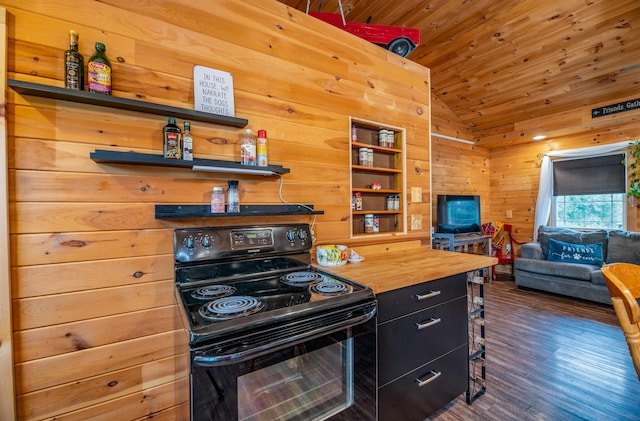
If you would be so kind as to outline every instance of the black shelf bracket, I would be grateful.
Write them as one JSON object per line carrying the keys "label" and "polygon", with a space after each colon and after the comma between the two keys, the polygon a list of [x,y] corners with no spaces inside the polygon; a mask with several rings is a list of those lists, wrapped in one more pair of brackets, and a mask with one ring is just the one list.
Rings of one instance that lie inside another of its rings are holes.
{"label": "black shelf bracket", "polygon": [[215,114],[206,113],[193,110],[164,105],[101,94],[97,94],[86,91],[80,91],[12,79],[8,79],[8,85],[20,94],[67,101],[126,110],[178,118],[241,128],[248,124],[248,120],[239,118]]}

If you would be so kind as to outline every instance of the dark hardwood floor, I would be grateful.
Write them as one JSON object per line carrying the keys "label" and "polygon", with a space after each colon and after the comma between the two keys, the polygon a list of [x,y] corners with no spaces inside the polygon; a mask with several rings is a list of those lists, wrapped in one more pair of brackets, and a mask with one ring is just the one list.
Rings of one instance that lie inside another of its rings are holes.
{"label": "dark hardwood floor", "polygon": [[437,421],[460,420],[640,420],[640,382],[636,376],[623,334],[619,327],[612,307],[533,291],[519,290],[506,274],[485,285],[486,352],[487,391],[469,406],[462,395],[428,419]]}

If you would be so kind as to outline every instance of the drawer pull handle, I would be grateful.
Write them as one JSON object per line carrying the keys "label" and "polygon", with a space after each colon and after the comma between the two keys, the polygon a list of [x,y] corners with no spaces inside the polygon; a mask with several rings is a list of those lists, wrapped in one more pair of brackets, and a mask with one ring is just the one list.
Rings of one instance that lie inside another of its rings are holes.
{"label": "drawer pull handle", "polygon": [[421,322],[416,323],[416,325],[418,329],[419,330],[435,325],[441,322],[443,320],[440,318],[431,318],[431,320],[427,322],[419,323]]}
{"label": "drawer pull handle", "polygon": [[442,372],[437,372],[433,370],[432,369],[428,375],[429,377],[425,379],[424,380],[420,378],[416,378],[416,382],[418,383],[418,387],[422,387],[437,379],[440,375],[441,376]]}
{"label": "drawer pull handle", "polygon": [[441,294],[441,291],[433,291],[433,290],[429,292],[424,294],[416,294],[415,296],[418,301],[425,299],[434,297]]}

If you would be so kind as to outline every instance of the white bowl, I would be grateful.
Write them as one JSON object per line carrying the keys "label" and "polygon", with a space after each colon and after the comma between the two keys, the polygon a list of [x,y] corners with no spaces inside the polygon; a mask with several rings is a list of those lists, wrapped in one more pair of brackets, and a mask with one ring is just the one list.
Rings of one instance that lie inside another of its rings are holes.
{"label": "white bowl", "polygon": [[348,247],[343,245],[323,245],[316,248],[316,260],[319,265],[324,266],[341,266],[347,264],[348,254]]}

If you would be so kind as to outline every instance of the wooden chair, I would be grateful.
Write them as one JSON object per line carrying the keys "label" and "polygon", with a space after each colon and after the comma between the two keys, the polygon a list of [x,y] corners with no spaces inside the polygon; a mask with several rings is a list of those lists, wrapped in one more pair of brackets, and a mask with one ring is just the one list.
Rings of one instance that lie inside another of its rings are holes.
{"label": "wooden chair", "polygon": [[[507,264],[511,264],[511,272],[512,278],[514,275],[514,262],[516,255],[514,247],[514,243],[520,245],[524,242],[520,242],[514,239],[512,233],[513,227],[509,224],[504,224],[502,230],[507,233],[504,237],[504,241],[500,241],[500,243],[496,245],[496,258],[498,258],[498,264],[502,265]],[[509,246],[509,253],[502,253],[506,242]],[[495,274],[495,266],[493,271]]]}
{"label": "wooden chair", "polygon": [[640,381],[640,266],[627,263],[615,263],[602,266],[602,271],[608,287],[615,312],[626,339],[638,378]]}

